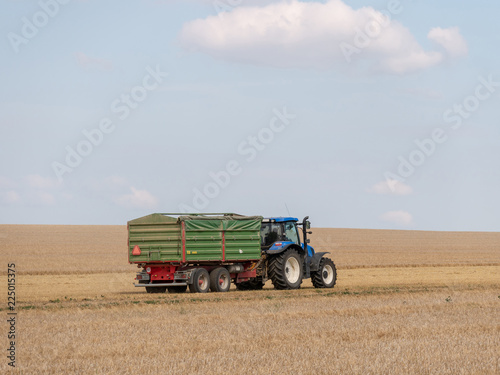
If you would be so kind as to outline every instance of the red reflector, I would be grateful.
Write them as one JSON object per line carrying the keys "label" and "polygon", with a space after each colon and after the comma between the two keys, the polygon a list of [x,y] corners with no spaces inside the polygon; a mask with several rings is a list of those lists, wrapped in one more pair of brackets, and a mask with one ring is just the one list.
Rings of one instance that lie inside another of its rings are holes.
{"label": "red reflector", "polygon": [[132,255],[136,256],[141,255],[141,250],[137,244],[133,249],[132,254]]}

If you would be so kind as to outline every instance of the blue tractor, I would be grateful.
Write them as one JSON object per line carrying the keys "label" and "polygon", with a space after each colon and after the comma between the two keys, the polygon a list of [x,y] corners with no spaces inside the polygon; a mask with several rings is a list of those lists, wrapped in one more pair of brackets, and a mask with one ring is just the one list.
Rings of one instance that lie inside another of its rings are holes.
{"label": "blue tractor", "polygon": [[[262,221],[261,232],[261,243],[262,257],[257,267],[257,277],[237,284],[236,285],[239,290],[261,289],[269,278],[276,289],[299,289],[303,279],[310,278],[315,288],[333,288],[336,282],[337,276],[335,264],[331,259],[324,256],[327,252],[315,252],[313,247],[309,246],[310,240],[306,237],[310,233],[310,223],[307,216],[300,223],[297,218],[289,217],[280,217],[266,218]],[[302,230],[302,243],[299,234],[299,230]]]}

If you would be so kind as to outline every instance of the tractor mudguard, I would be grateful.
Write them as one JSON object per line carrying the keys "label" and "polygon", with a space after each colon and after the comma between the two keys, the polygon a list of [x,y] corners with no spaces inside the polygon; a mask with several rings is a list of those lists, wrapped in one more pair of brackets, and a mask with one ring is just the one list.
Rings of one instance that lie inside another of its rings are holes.
{"label": "tractor mudguard", "polygon": [[329,252],[317,252],[319,253],[315,253],[311,258],[310,265],[310,271],[318,271],[320,261],[324,254],[329,254]]}
{"label": "tractor mudguard", "polygon": [[278,249],[271,250],[269,249],[264,252],[269,255],[274,255],[279,254],[291,248],[296,250],[300,253],[298,254],[304,254],[304,249],[296,244],[292,243],[290,243]]}

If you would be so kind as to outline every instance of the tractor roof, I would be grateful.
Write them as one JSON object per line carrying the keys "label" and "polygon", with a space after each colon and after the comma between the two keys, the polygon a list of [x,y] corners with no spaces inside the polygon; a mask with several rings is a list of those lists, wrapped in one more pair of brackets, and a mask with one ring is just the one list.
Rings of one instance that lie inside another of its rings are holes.
{"label": "tractor roof", "polygon": [[291,221],[296,222],[298,221],[298,219],[293,217],[271,217],[269,218],[264,218],[263,222],[287,222]]}

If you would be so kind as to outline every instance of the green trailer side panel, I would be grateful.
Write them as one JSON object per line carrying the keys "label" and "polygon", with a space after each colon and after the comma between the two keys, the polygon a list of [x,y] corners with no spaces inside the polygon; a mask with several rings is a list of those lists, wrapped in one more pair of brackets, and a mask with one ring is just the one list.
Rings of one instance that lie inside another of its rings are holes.
{"label": "green trailer side panel", "polygon": [[225,256],[226,260],[253,260],[261,258],[260,235],[260,231],[250,231],[234,230],[225,232]]}
{"label": "green trailer side panel", "polygon": [[221,221],[216,219],[212,220],[198,220],[188,220],[184,221],[186,230],[186,261],[201,261],[222,260],[222,226]]}
{"label": "green trailer side panel", "polygon": [[223,225],[225,232],[225,256],[226,260],[246,260],[259,259],[261,255],[260,239],[261,217],[248,220],[230,220],[224,221]]}
{"label": "green trailer side panel", "polygon": [[[140,263],[154,261],[182,261],[182,248],[181,225],[173,218],[157,214],[153,214],[133,220],[128,222],[129,232],[129,258],[131,262],[136,262]],[[137,244],[141,250],[141,255],[136,256],[132,255],[132,251]]]}
{"label": "green trailer side panel", "polygon": [[186,228],[186,261],[199,261],[222,260],[223,256],[222,239],[222,235],[224,232],[225,248],[225,258],[227,261],[246,260],[253,260],[261,258],[260,237],[261,217],[242,218],[235,219],[228,217],[215,217],[208,220],[205,218],[190,218],[184,221]]}
{"label": "green trailer side panel", "polygon": [[[260,239],[260,230],[262,218],[257,216],[252,217],[236,215],[226,216],[181,216],[177,218],[170,217],[163,214],[152,214],[128,222],[129,230],[129,258],[131,262],[144,263],[153,261],[176,262],[182,261],[183,255],[182,224],[185,228],[185,239],[186,261],[193,263],[207,261],[222,262],[225,254],[225,261],[232,261],[256,260],[261,258]],[[131,254],[136,245],[140,247],[142,253],[137,256]]]}

